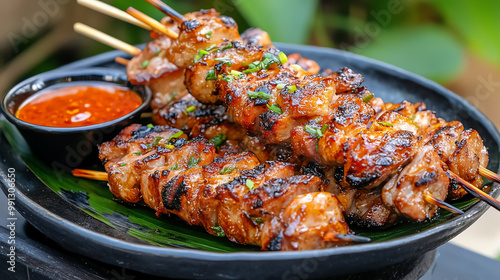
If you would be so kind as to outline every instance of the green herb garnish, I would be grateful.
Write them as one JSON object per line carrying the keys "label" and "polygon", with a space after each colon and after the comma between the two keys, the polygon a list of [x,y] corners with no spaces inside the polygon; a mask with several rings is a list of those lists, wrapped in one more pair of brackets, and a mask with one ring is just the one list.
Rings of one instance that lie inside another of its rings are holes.
{"label": "green herb garnish", "polygon": [[258,92],[250,91],[249,90],[248,95],[249,97],[253,99],[260,98],[266,100],[270,99],[271,97],[271,95],[263,92],[261,91]]}
{"label": "green herb garnish", "polygon": [[187,108],[186,107],[185,113],[187,114],[196,110],[196,106],[191,106]]}
{"label": "green herb garnish", "polygon": [[127,164],[128,163],[123,163],[119,166],[126,166]]}
{"label": "green herb garnish", "polygon": [[165,144],[165,148],[171,149],[171,150],[175,148],[175,146],[170,144]]}
{"label": "green herb garnish", "polygon": [[276,89],[280,90],[284,88],[286,85],[287,84],[283,84],[281,83],[277,85],[276,88]]}
{"label": "green herb garnish", "polygon": [[205,50],[201,49],[200,49],[194,59],[194,63],[197,63],[201,58],[202,60],[202,57],[208,54],[209,54],[209,52]]}
{"label": "green herb garnish", "polygon": [[297,89],[298,88],[294,85],[290,86],[287,86],[289,94],[290,93],[292,93],[296,91]]}
{"label": "green herb garnish", "polygon": [[152,128],[154,127],[154,125],[150,123],[150,124],[147,125],[147,127]]}
{"label": "green herb garnish", "polygon": [[388,126],[389,127],[393,127],[394,125],[392,123],[388,122],[378,122],[379,125]]}
{"label": "green herb garnish", "polygon": [[135,155],[141,155],[143,154],[139,151],[135,152],[132,153]]}
{"label": "green herb garnish", "polygon": [[305,131],[315,138],[318,139],[322,137],[323,135],[322,129],[314,127],[314,126],[309,125],[305,125],[304,127],[304,131]]}
{"label": "green herb garnish", "polygon": [[144,60],[142,63],[142,68],[146,68],[148,65],[149,64],[149,60]]}
{"label": "green herb garnish", "polygon": [[228,49],[233,48],[233,44],[231,43],[229,43],[229,44],[221,48],[220,47],[220,51],[223,51]]}
{"label": "green herb garnish", "polygon": [[251,217],[252,221],[257,224],[262,224],[264,222],[262,218],[260,217]]}
{"label": "green herb garnish", "polygon": [[239,71],[233,70],[232,69],[230,74],[233,76],[233,77],[243,79],[241,78],[245,78],[246,75],[243,73]]}
{"label": "green herb garnish", "polygon": [[212,229],[217,237],[225,237],[225,233],[221,226],[220,225],[216,223],[214,227],[212,227]]}
{"label": "green herb garnish", "polygon": [[215,60],[226,64],[230,66],[232,66],[231,58],[227,57],[224,57],[220,58],[216,58]]}
{"label": "green herb garnish", "polygon": [[279,59],[281,64],[283,64],[287,62],[288,60],[286,55],[282,52],[280,52],[279,55]]}
{"label": "green herb garnish", "polygon": [[252,190],[254,187],[254,182],[252,180],[248,179],[246,181],[246,186],[250,189],[248,190]]}
{"label": "green herb garnish", "polygon": [[362,98],[362,99],[365,103],[369,103],[374,97],[374,96],[371,92],[370,94]]}
{"label": "green herb garnish", "polygon": [[174,170],[178,170],[179,168],[178,164],[176,163],[175,165],[169,168],[169,169]]}
{"label": "green herb garnish", "polygon": [[164,137],[158,136],[157,136],[153,142],[147,145],[148,148],[151,148],[158,145],[159,143],[163,138]]}
{"label": "green herb garnish", "polygon": [[233,171],[237,169],[236,166],[225,166],[219,173],[222,175],[231,173]]}
{"label": "green herb garnish", "polygon": [[207,72],[205,79],[208,80],[216,80],[216,78],[215,71],[213,70],[211,70]]}
{"label": "green herb garnish", "polygon": [[180,131],[178,132],[173,135],[169,137],[168,142],[171,142],[169,141],[175,138],[178,138],[184,134],[182,133],[184,132]]}
{"label": "green herb garnish", "polygon": [[324,124],[321,129],[321,132],[324,134],[328,128],[329,127],[328,124]]}
{"label": "green herb garnish", "polygon": [[199,157],[197,157],[193,155],[193,157],[192,155],[188,161],[187,168],[189,169],[198,165],[198,164],[201,160],[201,158]]}
{"label": "green herb garnish", "polygon": [[208,39],[210,39],[213,33],[213,31],[211,30],[209,31],[205,34],[205,37]]}
{"label": "green herb garnish", "polygon": [[219,133],[211,139],[210,140],[209,142],[213,144],[215,148],[219,148],[226,140],[227,138],[225,134],[223,133]]}
{"label": "green herb garnish", "polygon": [[268,108],[269,109],[279,115],[281,115],[283,113],[281,108],[279,107],[277,106],[279,105],[274,104],[272,105],[266,104]]}

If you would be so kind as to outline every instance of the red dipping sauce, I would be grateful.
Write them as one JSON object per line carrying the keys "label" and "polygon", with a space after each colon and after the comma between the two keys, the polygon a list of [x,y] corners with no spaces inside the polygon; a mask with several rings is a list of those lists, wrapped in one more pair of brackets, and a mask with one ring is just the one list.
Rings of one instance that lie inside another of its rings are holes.
{"label": "red dipping sauce", "polygon": [[138,108],[142,103],[142,99],[137,93],[126,88],[110,86],[100,86],[96,87],[88,86],[75,86],[57,89],[38,95],[25,101],[16,112],[16,117],[26,122],[42,126],[57,127],[78,127],[98,124],[113,120],[129,113]]}

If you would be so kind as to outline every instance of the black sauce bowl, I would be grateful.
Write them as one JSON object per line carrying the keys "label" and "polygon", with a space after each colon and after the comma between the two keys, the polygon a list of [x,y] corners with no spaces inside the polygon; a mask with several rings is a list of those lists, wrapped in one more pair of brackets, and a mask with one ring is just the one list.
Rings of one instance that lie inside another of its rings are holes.
{"label": "black sauce bowl", "polygon": [[[1,109],[6,119],[11,123],[16,126],[23,136],[31,149],[32,153],[54,168],[61,171],[69,171],[77,167],[88,166],[98,161],[97,152],[97,145],[112,138],[122,129],[128,125],[139,120],[141,112],[147,109],[152,97],[151,91],[148,87],[133,85],[128,82],[126,75],[123,71],[106,68],[87,68],[83,70],[60,70],[43,73],[23,81],[11,89],[4,98],[1,105]],[[32,124],[21,120],[16,117],[16,112],[21,104],[30,97],[42,90],[47,91],[54,89],[81,85],[92,86],[97,86],[101,85],[126,87],[139,94],[143,103],[135,110],[119,118],[106,122],[89,126],[75,127],[51,127]]]}

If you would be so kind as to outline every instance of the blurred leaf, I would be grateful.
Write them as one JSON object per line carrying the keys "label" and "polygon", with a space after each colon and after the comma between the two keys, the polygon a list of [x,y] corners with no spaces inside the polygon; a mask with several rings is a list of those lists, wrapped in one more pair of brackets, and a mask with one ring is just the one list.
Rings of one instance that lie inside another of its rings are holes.
{"label": "blurred leaf", "polygon": [[318,0],[303,1],[301,0],[276,0],[272,1],[264,0],[241,0],[234,4],[251,25],[262,29],[268,32],[273,41],[293,43],[303,44],[307,42],[314,17],[317,10]]}
{"label": "blurred leaf", "polygon": [[496,0],[488,0],[476,1],[460,0],[451,2],[447,1],[439,0],[433,2],[441,12],[448,23],[457,29],[460,34],[474,53],[487,61],[491,61],[500,67],[500,38],[499,34],[500,28],[500,18],[498,14],[500,10],[500,1]]}
{"label": "blurred leaf", "polygon": [[431,25],[424,25],[424,26],[388,29],[384,30],[371,42],[364,48],[361,47],[360,54],[395,65],[435,81],[442,83],[449,81],[458,75],[465,68],[464,52],[459,42],[448,32],[442,27]]}

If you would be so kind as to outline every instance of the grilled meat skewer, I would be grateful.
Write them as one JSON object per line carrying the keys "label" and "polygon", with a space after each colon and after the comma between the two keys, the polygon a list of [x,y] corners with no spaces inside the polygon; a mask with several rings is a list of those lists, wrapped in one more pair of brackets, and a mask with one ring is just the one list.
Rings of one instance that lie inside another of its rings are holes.
{"label": "grilled meat skewer", "polygon": [[[337,234],[351,234],[340,210],[338,200],[330,193],[322,193],[322,180],[312,175],[297,175],[293,164],[280,162],[268,162],[263,165],[253,153],[245,152],[236,154],[218,155],[213,145],[200,136],[189,142],[179,130],[161,126],[152,127],[133,125],[123,130],[115,139],[100,145],[100,156],[108,173],[110,190],[117,196],[129,202],[137,202],[142,199],[159,214],[175,214],[190,224],[204,226],[209,233],[217,235],[226,235],[230,240],[243,244],[253,244],[269,250],[303,250],[323,248],[341,245],[347,242]],[[317,220],[315,213],[325,213],[324,219]],[[297,223],[290,224],[291,219],[299,219]]]}

